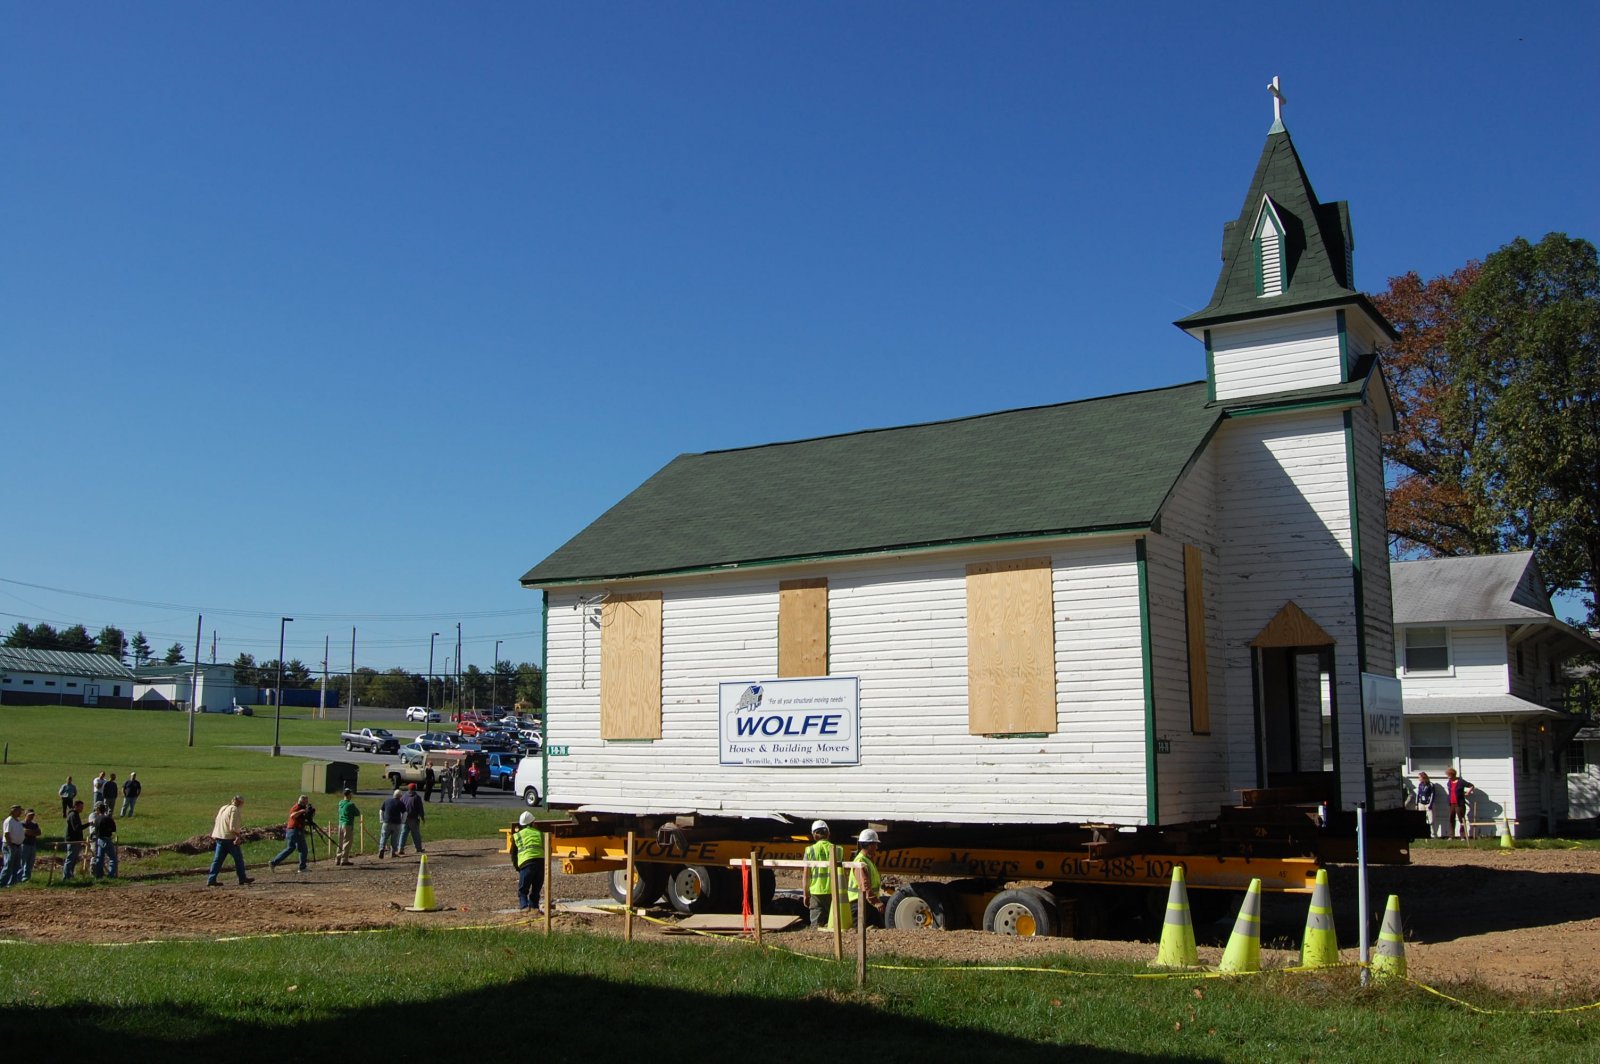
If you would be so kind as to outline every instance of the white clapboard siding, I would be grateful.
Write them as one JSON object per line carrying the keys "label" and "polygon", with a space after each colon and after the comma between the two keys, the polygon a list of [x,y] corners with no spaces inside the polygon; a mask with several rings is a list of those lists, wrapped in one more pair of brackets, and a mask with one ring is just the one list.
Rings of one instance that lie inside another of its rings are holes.
{"label": "white clapboard siding", "polygon": [[1487,720],[1458,718],[1456,727],[1457,745],[1457,766],[1460,776],[1475,786],[1474,815],[1485,819],[1504,816],[1514,820],[1519,819],[1514,772],[1511,727],[1498,718]]}
{"label": "white clapboard siding", "polygon": [[1249,417],[1230,420],[1214,438],[1217,466],[1218,548],[1221,572],[1218,607],[1224,633],[1224,691],[1231,723],[1228,733],[1230,778],[1233,789],[1257,786],[1254,729],[1237,725],[1254,717],[1250,642],[1287,602],[1292,600],[1335,640],[1335,701],[1339,711],[1342,797],[1349,806],[1365,798],[1363,753],[1346,445],[1342,414],[1331,412]]}
{"label": "white clapboard siding", "polygon": [[719,765],[718,683],[771,678],[777,673],[777,577],[754,581],[746,574],[665,585],[663,589],[663,731],[658,742],[603,742],[598,737],[598,643],[590,633],[588,684],[581,681],[582,612],[573,610],[574,592],[552,592],[549,601],[549,742],[569,747],[569,756],[549,758],[551,801],[622,811],[705,812],[961,822],[1143,822],[1146,813],[1143,692],[1137,575],[1132,540],[1062,545],[1052,554],[1059,705],[1057,731],[1044,737],[999,739],[967,734],[965,571],[973,557],[921,558],[809,571],[828,577],[830,674],[860,678],[861,765],[830,768],[763,768]]}
{"label": "white clapboard siding", "polygon": [[[1162,510],[1160,525],[1163,534],[1148,537],[1146,570],[1150,601],[1153,678],[1157,739],[1169,743],[1169,752],[1157,754],[1158,819],[1167,823],[1215,818],[1222,805],[1232,804],[1226,758],[1226,737],[1229,727],[1253,727],[1247,715],[1240,723],[1230,720],[1223,696],[1221,627],[1218,621],[1216,599],[1220,570],[1215,548],[1215,455],[1209,448],[1191,466]],[[1183,551],[1185,543],[1197,547],[1202,555],[1211,715],[1209,735],[1192,732]]]}
{"label": "white clapboard siding", "polygon": [[1506,634],[1504,626],[1461,627],[1452,626],[1447,628],[1450,651],[1450,670],[1444,673],[1417,673],[1401,672],[1403,697],[1418,698],[1447,696],[1504,695],[1509,689]]}
{"label": "white clapboard siding", "polygon": [[1387,543],[1386,501],[1381,438],[1377,417],[1369,406],[1352,411],[1352,421],[1364,597],[1363,607],[1366,636],[1366,670],[1377,675],[1390,675],[1395,667],[1395,654],[1391,584]]}
{"label": "white clapboard siding", "polygon": [[1344,373],[1335,313],[1331,310],[1313,313],[1276,316],[1266,319],[1215,326],[1211,328],[1211,359],[1216,398],[1224,400],[1341,382]]}

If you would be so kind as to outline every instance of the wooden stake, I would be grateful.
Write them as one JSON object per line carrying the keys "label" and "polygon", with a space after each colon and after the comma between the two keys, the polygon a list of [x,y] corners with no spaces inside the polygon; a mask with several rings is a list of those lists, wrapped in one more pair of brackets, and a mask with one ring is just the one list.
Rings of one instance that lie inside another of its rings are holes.
{"label": "wooden stake", "polygon": [[867,910],[868,902],[866,890],[862,890],[858,899],[857,974],[857,985],[858,989],[864,988],[866,984],[867,960]]}
{"label": "wooden stake", "polygon": [[550,832],[541,829],[544,858],[544,895],[542,899],[544,914],[544,934],[548,937],[552,932],[554,900],[553,893],[553,858]]}
{"label": "wooden stake", "polygon": [[755,923],[754,936],[755,943],[758,947],[762,945],[762,933],[761,868],[756,849],[752,848],[750,855],[752,902]]}
{"label": "wooden stake", "polygon": [[829,874],[832,891],[829,901],[830,915],[833,924],[834,954],[836,961],[842,961],[842,915],[849,907],[840,905],[841,887],[838,863],[838,847],[830,843],[829,858]]}
{"label": "wooden stake", "polygon": [[632,898],[635,868],[634,860],[635,844],[635,832],[630,829],[627,834],[625,893],[624,901],[625,913],[625,941],[631,942],[633,938],[633,907]]}

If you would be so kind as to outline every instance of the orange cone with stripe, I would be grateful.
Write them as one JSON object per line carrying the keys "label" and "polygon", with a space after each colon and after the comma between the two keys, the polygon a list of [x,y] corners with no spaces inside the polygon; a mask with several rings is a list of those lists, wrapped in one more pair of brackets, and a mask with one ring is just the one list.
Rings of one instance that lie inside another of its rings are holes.
{"label": "orange cone with stripe", "polygon": [[1304,968],[1316,968],[1336,966],[1340,963],[1332,910],[1331,894],[1327,871],[1321,868],[1317,872],[1305,929],[1299,965]]}
{"label": "orange cone with stripe", "polygon": [[427,858],[424,854],[419,856],[419,870],[413,905],[406,910],[413,912],[431,912],[439,910],[427,867]]}
{"label": "orange cone with stripe", "polygon": [[1198,960],[1193,925],[1186,890],[1186,881],[1183,866],[1174,867],[1157,958],[1151,964],[1158,967],[1185,968],[1197,966]]}
{"label": "orange cone with stripe", "polygon": [[1260,971],[1260,930],[1261,880],[1256,878],[1251,880],[1218,969],[1226,973],[1251,973]]}

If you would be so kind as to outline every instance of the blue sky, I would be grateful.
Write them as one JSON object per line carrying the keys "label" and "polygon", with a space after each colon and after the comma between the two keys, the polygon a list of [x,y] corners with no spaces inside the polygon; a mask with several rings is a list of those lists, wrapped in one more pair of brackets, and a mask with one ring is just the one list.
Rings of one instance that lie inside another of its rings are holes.
{"label": "blue sky", "polygon": [[962,415],[1172,384],[1203,377],[1203,351],[1169,323],[1205,303],[1215,280],[1222,223],[1236,215],[1272,116],[1266,81],[1282,75],[1288,125],[1320,198],[1352,203],[1358,284],[1376,291],[1395,273],[1443,274],[1520,236],[1600,236],[1594,99],[1600,98],[1600,8],[1587,4],[1118,5],[933,3],[281,4],[6,5],[0,84],[0,359],[6,514],[0,521],[0,628],[19,620],[142,628],[159,649],[216,630],[219,656],[277,657],[278,616],[291,615],[288,656],[346,664],[354,625],[360,665],[426,668],[431,631],[440,669],[461,622],[467,663],[539,659],[538,598],[516,578],[676,454]]}

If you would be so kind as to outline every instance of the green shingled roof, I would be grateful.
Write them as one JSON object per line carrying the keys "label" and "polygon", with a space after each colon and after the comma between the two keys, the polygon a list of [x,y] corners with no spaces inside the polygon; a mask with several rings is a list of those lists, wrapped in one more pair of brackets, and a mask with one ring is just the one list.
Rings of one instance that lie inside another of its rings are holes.
{"label": "green shingled roof", "polygon": [[[1387,328],[1387,323],[1366,297],[1354,289],[1348,270],[1346,247],[1355,247],[1347,206],[1342,202],[1322,204],[1317,199],[1287,131],[1275,126],[1268,136],[1238,218],[1225,226],[1222,252],[1223,264],[1210,302],[1205,308],[1174,323],[1189,330],[1217,323],[1317,307],[1357,304]],[[1269,200],[1288,229],[1283,239],[1288,278],[1280,296],[1258,296],[1253,232],[1264,198]]]}
{"label": "green shingled roof", "polygon": [[1206,402],[1206,384],[1202,383],[940,422],[678,457],[523,577],[525,586],[586,582],[714,567],[1036,535],[1149,527],[1174,484],[1223,413]]}

